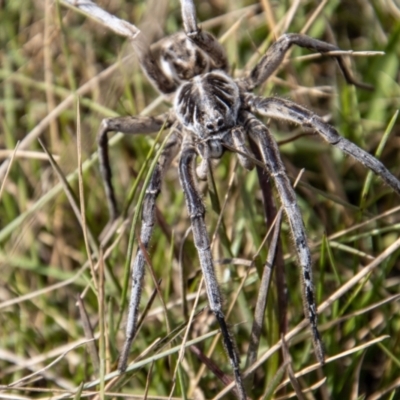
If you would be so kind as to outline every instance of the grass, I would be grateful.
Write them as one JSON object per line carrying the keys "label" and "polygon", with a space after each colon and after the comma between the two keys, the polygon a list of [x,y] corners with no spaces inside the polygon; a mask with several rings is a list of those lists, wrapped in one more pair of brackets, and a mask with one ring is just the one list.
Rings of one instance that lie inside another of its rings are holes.
{"label": "grass", "polygon": [[[111,155],[119,204],[127,209],[124,220],[103,247],[98,239],[109,218],[96,157],[96,133],[102,117],[160,113],[169,107],[148,83],[134,59],[122,60],[131,51],[122,39],[74,11],[45,0],[16,0],[0,4],[1,76],[1,158],[14,156],[8,170],[0,166],[0,326],[0,398],[116,397],[193,399],[233,397],[222,392],[232,375],[213,317],[209,315],[204,289],[200,295],[182,361],[177,363],[189,316],[202,278],[191,235],[185,236],[189,223],[175,165],[167,174],[157,206],[158,223],[149,253],[153,275],[147,271],[142,303],[146,316],[133,346],[128,373],[117,378],[116,361],[124,339],[129,233],[138,234],[138,223],[132,230],[131,221],[139,208],[143,184],[163,137],[113,137]],[[399,292],[400,274],[398,241],[400,225],[399,197],[359,165],[311,135],[287,141],[302,131],[283,122],[266,121],[276,135],[288,173],[294,179],[305,168],[296,190],[314,259],[314,280],[321,313],[319,323],[328,358],[325,367],[317,368],[309,331],[304,328],[300,281],[287,224],[284,219],[280,239],[284,267],[276,269],[287,283],[287,308],[274,280],[270,290],[257,360],[249,397],[283,399],[295,396],[289,375],[307,399],[396,399],[400,392]],[[273,12],[252,14],[247,1],[196,1],[202,26],[222,39],[235,75],[251,68],[272,41],[271,26],[276,26],[276,32],[304,32],[321,40],[334,41],[343,49],[384,51],[384,56],[351,58],[352,69],[358,78],[375,86],[374,92],[347,86],[331,58],[307,59],[308,51],[294,48],[278,74],[259,90],[259,94],[288,97],[326,117],[347,138],[379,157],[395,176],[400,176],[400,124],[396,113],[399,107],[400,11],[395,1],[374,0],[361,2],[341,1],[319,2],[304,0],[285,21],[292,3],[263,1]],[[256,171],[248,173],[236,165],[236,156],[226,154],[213,171],[216,189],[202,184],[210,238],[217,229],[213,246],[214,259],[231,259],[230,263],[216,265],[231,329],[236,339],[244,368],[262,268],[269,252],[266,244],[254,259],[267,231]],[[129,2],[99,2],[109,11],[140,26],[141,19],[147,35],[156,39],[159,27],[169,34],[182,28],[178,2]],[[286,352],[281,350],[279,324],[287,320]],[[39,144],[38,137],[53,156],[52,164]],[[184,271],[184,291],[181,284],[181,265]],[[220,368],[222,382],[216,375],[216,365]],[[162,279],[158,292],[153,282]],[[177,254],[183,248],[182,264]]]}

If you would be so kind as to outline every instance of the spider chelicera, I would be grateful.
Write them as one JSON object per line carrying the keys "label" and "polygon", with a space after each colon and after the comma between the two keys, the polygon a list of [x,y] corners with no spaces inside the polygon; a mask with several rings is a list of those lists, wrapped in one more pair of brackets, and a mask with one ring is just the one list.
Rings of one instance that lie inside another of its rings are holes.
{"label": "spider chelicera", "polygon": [[[118,218],[117,204],[111,180],[111,170],[108,155],[108,133],[117,131],[127,134],[147,134],[159,131],[163,127],[171,129],[171,134],[160,156],[147,188],[143,207],[140,239],[146,249],[149,245],[155,221],[155,201],[160,191],[163,174],[175,157],[179,157],[179,177],[184,192],[194,238],[205,282],[210,307],[220,326],[226,351],[233,368],[238,393],[241,400],[246,398],[239,366],[239,359],[234,340],[229,332],[224,316],[220,291],[215,273],[209,238],[204,220],[205,208],[196,185],[196,178],[206,179],[210,159],[220,159],[227,149],[236,152],[239,161],[245,169],[250,170],[254,167],[254,155],[247,145],[249,141],[258,148],[266,171],[274,182],[289,224],[303,279],[303,294],[305,313],[310,322],[316,356],[320,363],[324,363],[324,352],[317,324],[317,314],[312,277],[312,262],[302,217],[296,201],[296,195],[285,171],[275,139],[264,124],[255,115],[285,120],[313,130],[327,142],[351,156],[376,174],[396,192],[400,195],[400,182],[374,157],[340,135],[335,129],[309,110],[291,101],[276,97],[266,98],[254,95],[250,92],[265,82],[281,64],[288,49],[295,45],[323,53],[340,50],[335,46],[300,34],[284,34],[272,45],[254,68],[244,78],[234,79],[228,75],[228,62],[224,49],[211,34],[201,30],[197,24],[195,7],[192,0],[181,0],[184,31],[165,38],[150,46],[141,32],[136,27],[108,14],[89,0],[64,0],[103,22],[116,32],[130,39],[144,72],[155,87],[162,93],[172,98],[174,103],[171,111],[155,117],[126,117],[103,119],[98,137],[100,165],[105,187],[111,219]],[[145,258],[140,248],[132,264],[132,286],[127,323],[125,344],[120,356],[118,368],[122,371],[126,369],[128,356],[137,327],[138,313],[144,272]],[[370,86],[355,81],[340,55],[334,56],[347,82],[356,86],[366,88]],[[196,161],[198,157],[202,160],[196,169]]]}

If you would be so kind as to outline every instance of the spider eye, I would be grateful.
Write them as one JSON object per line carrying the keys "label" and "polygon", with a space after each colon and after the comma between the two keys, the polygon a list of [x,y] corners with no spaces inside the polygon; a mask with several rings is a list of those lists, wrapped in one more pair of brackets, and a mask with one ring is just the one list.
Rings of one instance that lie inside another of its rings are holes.
{"label": "spider eye", "polygon": [[220,127],[223,125],[223,119],[221,118],[219,118],[217,123],[219,128]]}
{"label": "spider eye", "polygon": [[208,130],[212,131],[214,128],[213,124],[209,123],[206,125],[206,126]]}

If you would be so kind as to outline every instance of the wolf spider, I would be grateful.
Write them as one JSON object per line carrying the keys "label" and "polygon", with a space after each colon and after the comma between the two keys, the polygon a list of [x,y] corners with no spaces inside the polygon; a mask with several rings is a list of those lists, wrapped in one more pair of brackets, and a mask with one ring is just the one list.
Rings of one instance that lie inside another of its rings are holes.
{"label": "wolf spider", "polygon": [[[160,92],[173,98],[174,104],[170,112],[151,117],[130,117],[108,118],[102,121],[98,136],[99,158],[111,219],[118,218],[117,204],[111,179],[111,171],[108,154],[108,133],[118,131],[126,134],[153,133],[158,131],[164,126],[172,131],[156,165],[147,188],[143,207],[140,239],[144,246],[148,248],[155,221],[155,202],[161,188],[162,176],[175,157],[179,156],[179,178],[184,192],[194,238],[205,282],[210,307],[220,326],[226,351],[233,368],[238,393],[241,400],[246,398],[239,366],[239,359],[234,340],[229,331],[222,308],[222,298],[215,273],[209,238],[204,220],[205,210],[199,191],[196,186],[196,174],[199,179],[206,179],[209,160],[221,158],[226,150],[235,151],[240,163],[247,170],[253,169],[255,157],[245,142],[250,141],[258,147],[265,169],[273,179],[290,227],[297,256],[302,272],[304,309],[310,323],[316,356],[320,363],[324,363],[324,352],[317,324],[317,314],[312,276],[312,262],[305,229],[294,190],[285,171],[276,141],[266,126],[255,115],[284,120],[313,130],[327,142],[349,155],[379,176],[396,192],[400,195],[400,182],[374,157],[343,137],[321,118],[305,108],[291,101],[276,97],[265,98],[252,94],[252,90],[260,86],[278,69],[290,47],[294,44],[323,54],[339,50],[336,46],[301,34],[284,34],[272,45],[254,68],[243,78],[235,79],[228,75],[229,66],[224,49],[210,33],[204,31],[197,25],[195,8],[192,0],[181,0],[184,31],[165,38],[150,46],[140,31],[132,25],[128,34],[122,33],[130,37],[141,66],[150,81]],[[126,330],[126,339],[119,361],[119,370],[126,370],[128,356],[136,331],[144,271],[145,256],[139,247],[132,266],[132,286]],[[102,20],[101,10],[89,0],[64,0]],[[364,88],[370,87],[355,80],[340,55],[333,55],[348,83]],[[110,27],[121,34],[120,28],[111,27],[111,22]],[[196,168],[196,161],[198,157],[202,160]]]}

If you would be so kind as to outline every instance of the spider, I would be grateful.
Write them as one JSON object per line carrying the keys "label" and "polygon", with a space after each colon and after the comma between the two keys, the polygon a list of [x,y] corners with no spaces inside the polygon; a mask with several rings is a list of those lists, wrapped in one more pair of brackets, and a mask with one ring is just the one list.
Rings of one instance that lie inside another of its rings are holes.
{"label": "spider", "polygon": [[[228,73],[229,66],[224,49],[210,33],[201,30],[198,25],[193,0],[181,0],[184,31],[165,38],[150,46],[137,28],[105,13],[89,0],[66,1],[101,20],[117,32],[130,38],[143,71],[158,91],[173,98],[173,107],[170,112],[151,117],[129,117],[109,118],[102,121],[98,136],[100,166],[105,188],[111,220],[117,219],[118,211],[108,154],[108,133],[117,131],[127,134],[147,134],[159,131],[163,126],[170,129],[171,133],[156,165],[147,188],[143,207],[140,239],[147,250],[155,223],[155,203],[160,190],[163,175],[175,157],[179,157],[179,178],[185,197],[195,244],[204,278],[210,307],[220,325],[224,346],[233,369],[239,398],[245,399],[246,395],[239,366],[240,362],[233,337],[230,333],[223,312],[222,299],[214,268],[207,228],[204,220],[205,210],[200,193],[196,185],[196,179],[206,179],[210,160],[219,160],[227,150],[236,152],[239,161],[245,169],[252,170],[255,158],[246,142],[251,142],[256,145],[261,155],[264,168],[274,182],[289,224],[297,257],[302,273],[302,288],[305,313],[310,323],[316,357],[320,363],[324,364],[324,352],[317,324],[317,313],[312,275],[312,261],[304,225],[293,188],[285,171],[275,139],[256,115],[287,121],[313,130],[327,142],[349,155],[376,174],[396,192],[400,195],[400,181],[388,171],[380,161],[340,135],[335,128],[307,109],[291,101],[276,97],[265,98],[252,94],[252,90],[260,86],[278,69],[290,47],[295,45],[322,53],[340,50],[336,46],[301,34],[286,34],[277,39],[253,69],[244,78],[234,79]],[[144,274],[145,257],[140,247],[132,264],[132,285],[127,322],[125,343],[120,356],[118,368],[121,372],[126,369],[128,356],[137,327],[138,313]],[[370,87],[355,80],[340,55],[334,56],[347,82],[362,88]],[[201,161],[196,167],[196,162],[199,157]]]}

